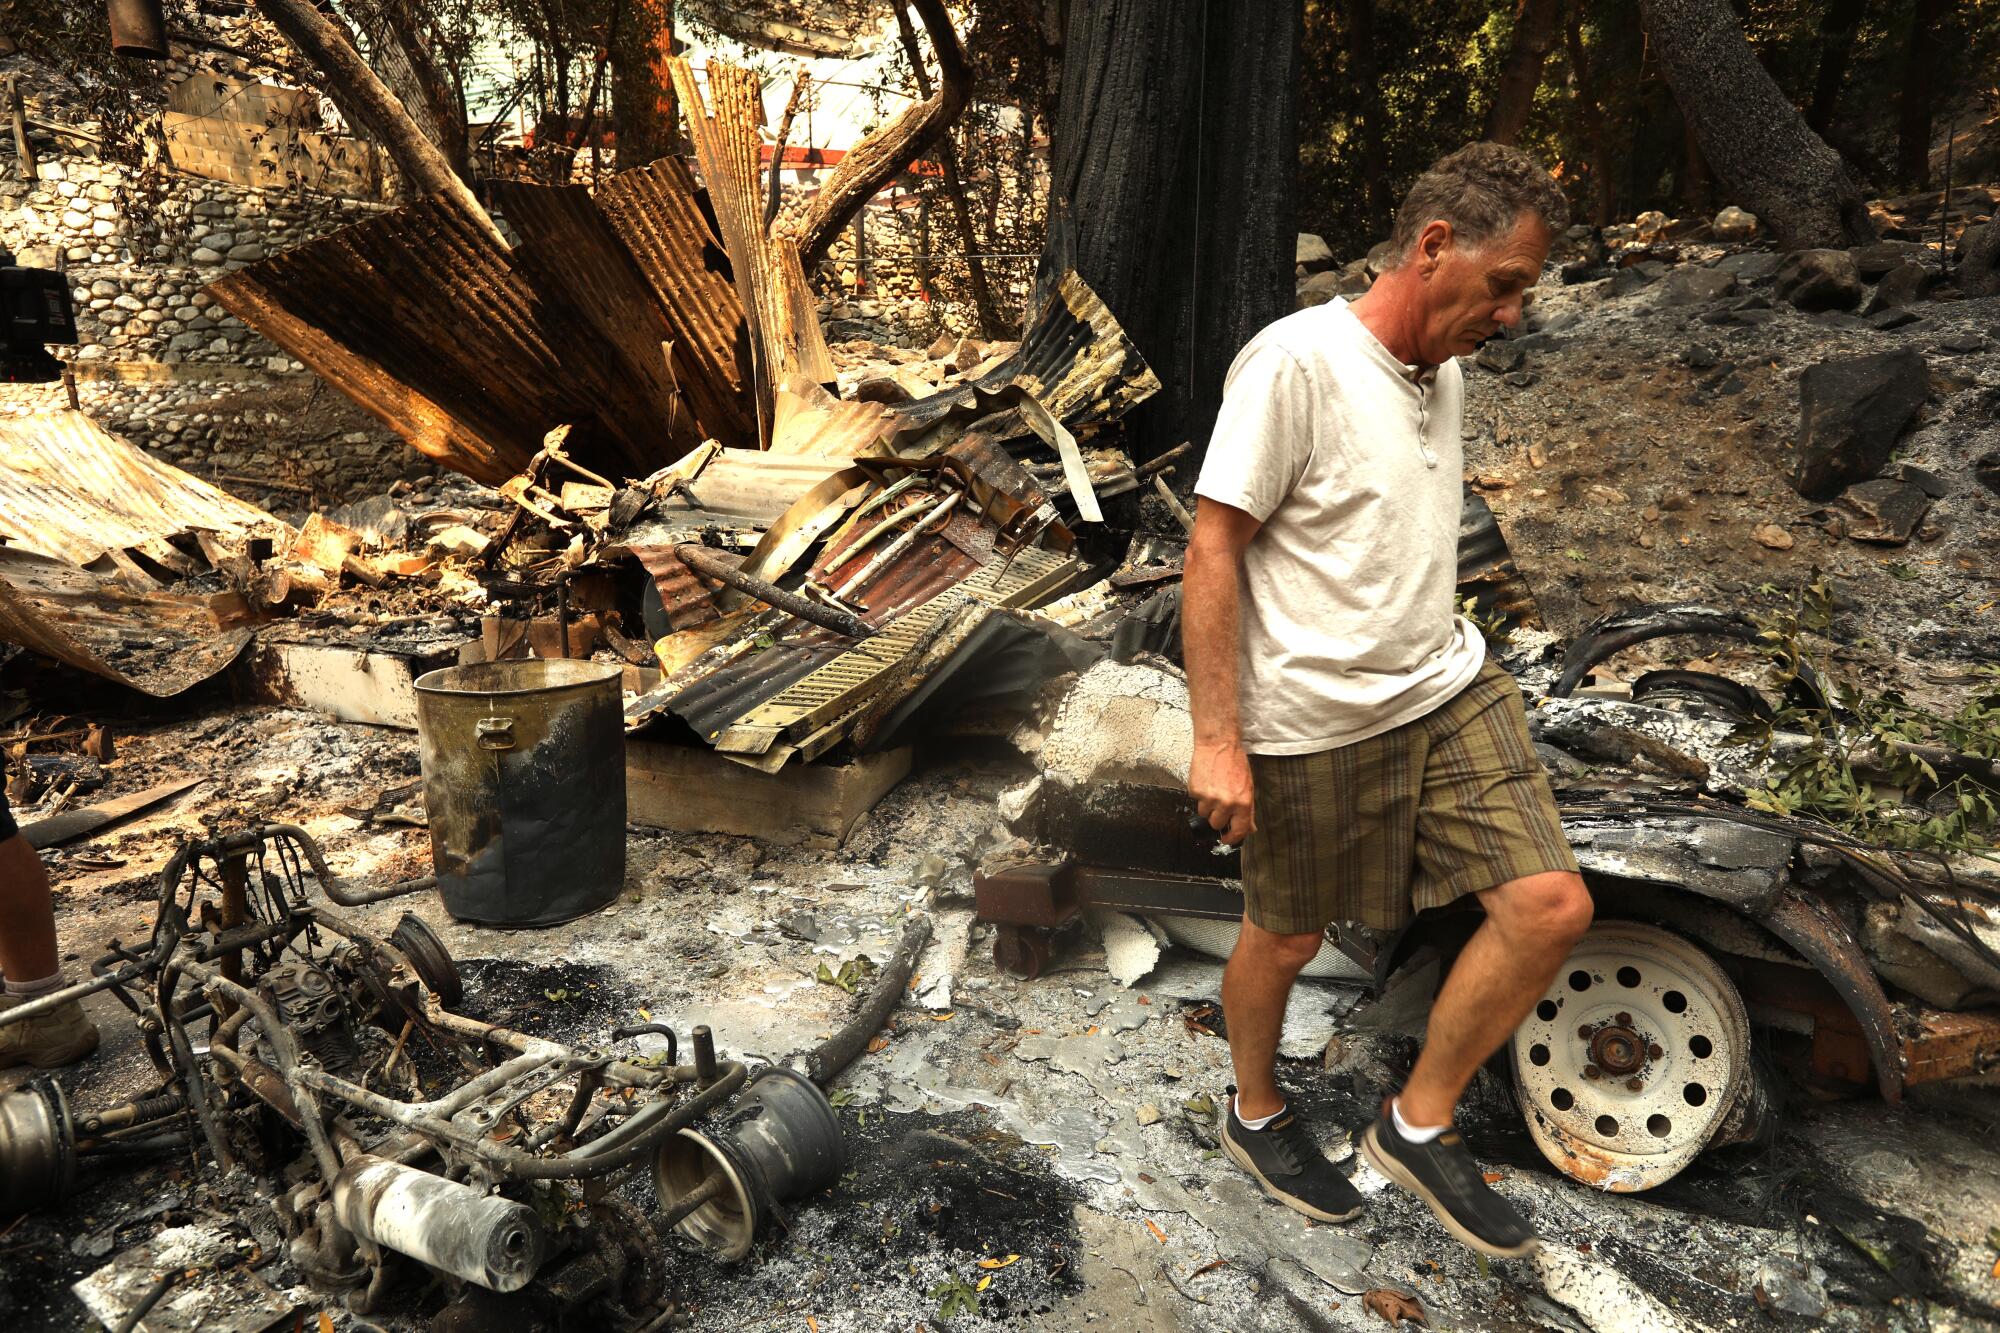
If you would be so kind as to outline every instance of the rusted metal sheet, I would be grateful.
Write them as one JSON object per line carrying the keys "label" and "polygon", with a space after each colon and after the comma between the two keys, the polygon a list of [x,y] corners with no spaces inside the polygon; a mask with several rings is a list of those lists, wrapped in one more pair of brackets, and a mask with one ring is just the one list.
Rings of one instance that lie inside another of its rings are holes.
{"label": "rusted metal sheet", "polygon": [[136,589],[129,583],[24,552],[0,547],[0,641],[17,644],[51,659],[157,697],[172,696],[222,671],[236,658],[251,635],[248,629],[218,630],[205,598]]}
{"label": "rusted metal sheet", "polygon": [[2000,1069],[2000,1012],[1950,1012],[1926,1009],[1916,1014],[1905,1042],[1905,1086],[1946,1079],[1989,1074]]}
{"label": "rusted metal sheet", "polygon": [[1504,616],[1513,626],[1540,627],[1541,620],[1533,592],[1515,562],[1505,538],[1487,502],[1468,486],[1464,490],[1460,532],[1457,553],[1457,595],[1473,597],[1482,616]]}
{"label": "rusted metal sheet", "polygon": [[1114,421],[1161,388],[1158,379],[1097,294],[1073,269],[1056,281],[1016,353],[977,379],[892,409],[914,426],[931,425],[958,408],[984,408],[996,394],[1014,385],[1028,392],[1051,416],[1073,430]]}
{"label": "rusted metal sheet", "polygon": [[764,193],[758,161],[762,120],[761,85],[755,73],[714,59],[705,65],[706,94],[686,58],[670,62],[676,90],[684,109],[703,180],[729,257],[750,334],[756,383],[760,444],[770,444],[774,387],[796,373],[817,382],[831,382],[834,373],[795,247],[786,239],[769,237],[763,224]]}
{"label": "rusted metal sheet", "polygon": [[573,305],[540,295],[515,269],[512,258],[491,235],[440,203],[424,202],[338,231],[212,282],[208,288],[227,309],[318,372],[428,456],[479,481],[497,485],[526,468],[550,428],[576,425],[570,442],[581,460],[601,471],[650,472],[673,457],[664,426],[627,387]]}
{"label": "rusted metal sheet", "polygon": [[109,551],[131,550],[194,530],[235,537],[278,536],[289,529],[272,515],[147,454],[76,411],[0,420],[0,534],[16,546],[84,566]]}
{"label": "rusted metal sheet", "polygon": [[479,481],[497,485],[525,468],[551,427],[589,415],[588,403],[570,400],[549,411],[563,378],[561,364],[533,316],[534,294],[512,272],[504,252],[484,231],[464,223],[452,209],[433,203],[423,203],[360,223],[219,279],[206,288],[225,308],[319,373],[426,455]]}
{"label": "rusted metal sheet", "polygon": [[[617,422],[651,422],[665,449],[661,458],[676,457],[701,444],[709,435],[690,405],[685,407],[670,358],[675,331],[637,263],[583,186],[554,187],[496,180],[488,185],[494,202],[523,241],[511,258],[547,308],[573,307],[612,367],[607,382],[626,400],[612,416]],[[644,438],[629,443],[640,457],[661,446]]]}
{"label": "rusted metal sheet", "polygon": [[691,170],[681,158],[664,159],[614,176],[597,191],[595,203],[633,258],[673,329],[675,363],[680,383],[707,435],[733,446],[753,446],[758,442],[745,311],[720,237],[702,205]]}
{"label": "rusted metal sheet", "polygon": [[629,548],[652,578],[661,598],[663,610],[672,629],[677,631],[719,620],[720,614],[710,590],[676,554],[677,544],[663,545],[635,545]]}

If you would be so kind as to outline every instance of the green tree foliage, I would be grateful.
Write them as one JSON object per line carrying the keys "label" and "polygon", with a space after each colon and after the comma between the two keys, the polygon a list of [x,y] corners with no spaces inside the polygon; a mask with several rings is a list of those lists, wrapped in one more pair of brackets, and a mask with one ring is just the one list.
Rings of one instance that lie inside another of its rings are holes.
{"label": "green tree foliage", "polygon": [[[1387,235],[1395,204],[1425,165],[1478,135],[1512,37],[1519,0],[1306,0],[1304,108],[1299,161],[1302,229],[1320,232],[1342,258],[1357,257]],[[1935,185],[1899,148],[1907,102],[1923,110],[1927,149],[1954,123],[1962,132],[2000,113],[2000,0],[1734,0],[1753,50],[1781,88],[1873,194]],[[1558,39],[1548,54],[1522,145],[1542,157],[1565,183],[1579,219],[1605,224],[1656,208],[1674,215],[1709,211],[1720,204],[1679,110],[1648,53],[1637,5],[1627,0],[1564,0]],[[1959,171],[1991,175],[1997,164],[1976,157]]]}

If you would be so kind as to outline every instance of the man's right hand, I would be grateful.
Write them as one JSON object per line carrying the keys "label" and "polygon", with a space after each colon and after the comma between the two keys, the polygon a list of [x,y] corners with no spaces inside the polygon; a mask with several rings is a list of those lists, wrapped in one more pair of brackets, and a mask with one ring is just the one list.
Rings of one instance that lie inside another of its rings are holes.
{"label": "man's right hand", "polygon": [[1239,741],[1197,741],[1194,747],[1188,782],[1189,792],[1196,799],[1198,813],[1217,831],[1224,845],[1239,846],[1254,829],[1253,781],[1247,755]]}

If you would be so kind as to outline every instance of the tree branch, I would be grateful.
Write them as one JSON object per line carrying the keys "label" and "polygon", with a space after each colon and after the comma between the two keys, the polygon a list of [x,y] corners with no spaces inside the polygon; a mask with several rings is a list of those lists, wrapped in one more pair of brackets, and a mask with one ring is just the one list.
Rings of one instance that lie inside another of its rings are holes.
{"label": "tree branch", "polygon": [[359,124],[382,144],[410,189],[420,195],[441,197],[504,244],[495,224],[437,146],[424,136],[402,103],[354,48],[352,42],[307,0],[256,0],[257,8],[306,59],[341,89]]}
{"label": "tree branch", "polygon": [[868,136],[843,158],[803,220],[790,232],[808,271],[823,258],[833,239],[871,197],[939,139],[969,101],[972,78],[970,62],[941,0],[910,0],[931,39],[940,65],[940,82],[936,93]]}

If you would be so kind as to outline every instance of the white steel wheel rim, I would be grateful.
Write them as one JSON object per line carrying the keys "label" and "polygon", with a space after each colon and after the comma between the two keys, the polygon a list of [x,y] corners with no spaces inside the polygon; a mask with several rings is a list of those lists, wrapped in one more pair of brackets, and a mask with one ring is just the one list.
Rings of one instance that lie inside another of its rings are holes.
{"label": "white steel wheel rim", "polygon": [[1516,1032],[1510,1045],[1514,1078],[1531,1137],[1553,1165],[1579,1181],[1615,1193],[1650,1189],[1677,1174],[1706,1146],[1739,1097],[1747,1072],[1749,1029],[1746,1011],[1733,983],[1706,951],[1672,932],[1638,922],[1613,921],[1595,924],[1572,952],[1551,986]]}

